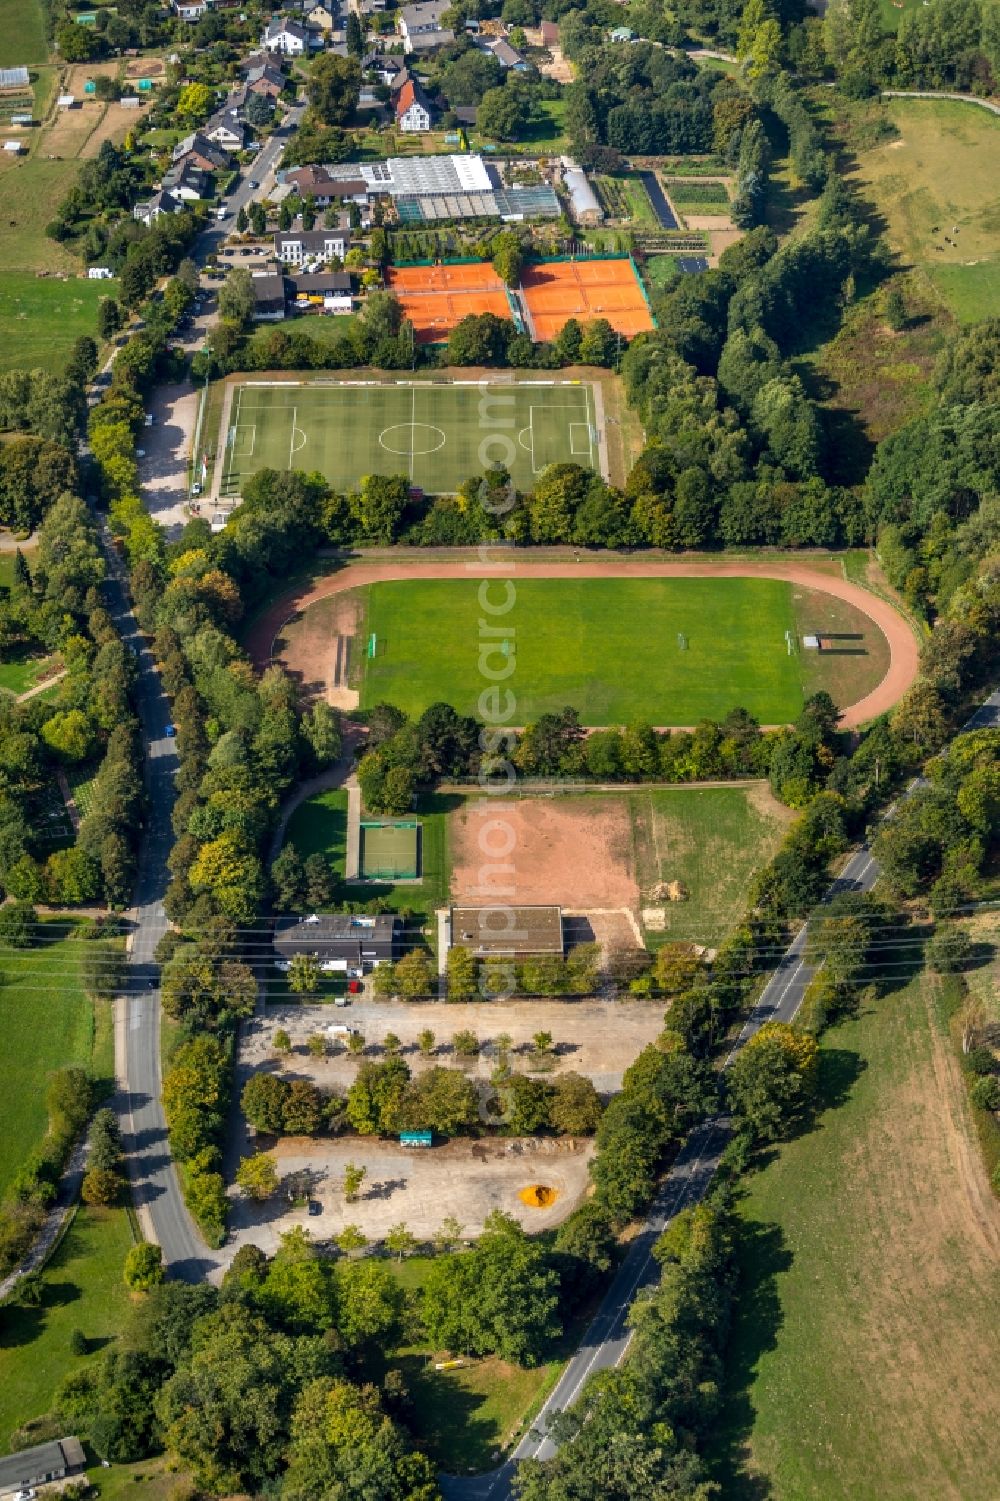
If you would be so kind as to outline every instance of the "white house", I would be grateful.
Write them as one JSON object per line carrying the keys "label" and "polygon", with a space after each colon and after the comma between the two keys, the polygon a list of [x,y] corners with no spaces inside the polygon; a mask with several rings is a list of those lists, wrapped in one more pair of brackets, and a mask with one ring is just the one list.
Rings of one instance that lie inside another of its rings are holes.
{"label": "white house", "polygon": [[408,133],[425,132],[432,128],[433,116],[433,106],[417,80],[409,79],[396,95],[395,104],[396,125],[403,131]]}
{"label": "white house", "polygon": [[160,189],[151,199],[144,203],[137,203],[133,209],[133,218],[149,227],[161,216],[167,214],[175,214],[183,210],[183,204],[168,191]]}
{"label": "white house", "polygon": [[206,0],[173,0],[172,9],[179,18],[188,22],[194,22],[200,19],[206,13],[209,8]]}
{"label": "white house", "polygon": [[310,44],[309,34],[305,27],[294,21],[281,16],[272,18],[267,27],[262,38],[262,46],[269,51],[280,53],[286,56],[303,56],[308,52]]}
{"label": "white house", "polygon": [[231,150],[245,150],[251,138],[249,128],[230,113],[220,112],[208,120],[202,128],[202,133],[206,139]]}
{"label": "white house", "polygon": [[109,280],[113,278],[113,273],[111,267],[102,266],[88,267],[87,275],[89,280]]}
{"label": "white house", "polygon": [[450,8],[447,0],[420,0],[420,3],[405,5],[398,15],[398,30],[403,39],[405,53],[430,51],[454,41],[454,32],[441,26],[441,16]]}
{"label": "white house", "polygon": [[274,247],[276,258],[286,265],[300,266],[307,262],[317,261],[328,262],[334,258],[344,261],[350,245],[350,229],[340,227],[332,229],[314,229],[306,232],[302,228],[276,232],[274,236]]}

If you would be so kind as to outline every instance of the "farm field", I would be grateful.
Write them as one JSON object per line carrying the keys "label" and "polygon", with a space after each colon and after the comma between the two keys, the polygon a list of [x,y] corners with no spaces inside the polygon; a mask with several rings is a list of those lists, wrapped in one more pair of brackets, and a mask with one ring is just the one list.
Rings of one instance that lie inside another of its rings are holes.
{"label": "farm field", "polygon": [[[19,1426],[51,1411],[56,1388],[69,1373],[86,1368],[121,1330],[129,1305],[129,1295],[122,1281],[123,1262],[133,1240],[125,1209],[80,1208],[43,1273],[43,1296],[39,1307],[27,1307],[14,1303],[5,1307],[0,1340],[0,1453],[10,1452],[12,1435]],[[76,1357],[69,1352],[69,1339],[74,1330],[80,1330],[91,1346],[88,1354]]]}
{"label": "farm field", "polygon": [[97,1012],[80,987],[79,972],[83,944],[67,936],[74,924],[64,921],[46,921],[39,946],[28,950],[0,949],[0,962],[5,982],[0,989],[0,1120],[0,1195],[32,1148],[43,1139],[47,1126],[44,1082],[49,1072],[64,1066],[77,1065],[91,1070],[98,1078],[108,1080],[112,1075],[110,1009],[103,1006]]}
{"label": "farm field", "polygon": [[48,54],[42,10],[39,0],[0,0],[0,67],[4,68],[45,62]]}
{"label": "farm field", "polygon": [[939,981],[922,976],[866,1006],[859,1017],[828,1031],[821,1043],[821,1096],[839,1108],[823,1110],[813,1130],[776,1150],[767,1166],[750,1180],[742,1204],[741,1284],[737,1290],[722,1431],[718,1435],[713,1467],[727,1501],[766,1497],[778,1501],[908,1501],[917,1496],[992,1501],[1000,1468],[1000,1398],[987,1374],[1000,1336],[1000,1212],[982,1168],[958,1066],[941,1017]]}
{"label": "farm field", "polygon": [[76,276],[66,281],[55,277],[39,278],[33,271],[5,271],[0,282],[0,331],[5,335],[0,342],[0,370],[14,368],[42,369],[56,373],[62,368],[75,340],[82,335],[96,335],[97,307],[102,297],[117,296],[117,281],[90,281]]}
{"label": "farm field", "polygon": [[549,463],[573,461],[597,467],[596,416],[592,386],[579,382],[556,385],[498,384],[486,390],[478,383],[440,386],[427,381],[389,385],[237,385],[226,432],[220,434],[219,451],[225,453],[221,493],[237,494],[247,477],[263,467],[318,469],[335,488],[348,489],[364,474],[406,474],[411,484],[430,493],[455,492],[464,481],[494,461],[508,464],[515,483],[525,489]]}
{"label": "farm field", "polygon": [[[592,579],[518,580],[515,606],[509,617],[510,645],[506,658],[499,640],[489,665],[492,671],[512,669],[504,680],[517,699],[516,723],[572,705],[586,725],[603,725],[641,720],[657,725],[692,725],[705,715],[721,716],[741,704],[767,724],[794,719],[803,702],[800,658],[788,655],[784,633],[795,628],[791,586],[779,581],[754,579]],[[363,663],[361,708],[386,700],[415,715],[437,699],[448,702],[461,712],[474,714],[486,680],[479,664],[478,588],[446,580],[417,580],[369,585],[365,639],[376,636],[376,657]]]}
{"label": "farm field", "polygon": [[887,238],[903,265],[920,266],[960,323],[971,322],[1000,313],[1000,251],[997,240],[1000,206],[994,164],[1000,144],[1000,119],[974,105],[947,101],[895,99],[887,102],[888,115],[901,132],[898,138],[860,156],[854,182],[875,204],[887,220]]}

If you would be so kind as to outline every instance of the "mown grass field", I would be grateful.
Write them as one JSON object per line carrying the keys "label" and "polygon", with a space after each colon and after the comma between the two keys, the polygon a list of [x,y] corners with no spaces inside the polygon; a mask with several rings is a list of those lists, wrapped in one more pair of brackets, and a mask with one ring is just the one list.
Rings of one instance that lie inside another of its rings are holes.
{"label": "mown grass field", "polygon": [[654,903],[665,912],[665,928],[646,932],[649,945],[681,940],[717,946],[744,909],[751,878],[776,851],[793,815],[770,795],[764,783],[751,787],[682,788],[633,793],[629,797],[637,879],[643,896],[658,882],[679,880],[688,896],[681,902]]}
{"label": "mown grass field", "polygon": [[860,156],[854,181],[885,218],[887,239],[903,266],[916,265],[926,272],[940,296],[961,323],[971,322],[1000,313],[1000,196],[995,167],[1000,141],[1000,119],[972,104],[944,101],[895,99],[887,102],[888,115],[901,132],[898,138]]}
{"label": "mown grass field", "polygon": [[39,278],[31,271],[5,271],[0,281],[0,369],[25,368],[57,372],[62,368],[75,340],[82,335],[96,336],[98,303],[102,297],[117,296],[117,281],[90,281],[76,276],[66,281],[55,278]]}
{"label": "mown grass field", "polygon": [[737,1293],[728,1379],[714,1465],[727,1501],[911,1501],[917,1497],[995,1501],[1000,1463],[1000,1395],[991,1374],[1000,1333],[1000,1209],[989,1191],[952,1045],[940,1013],[938,982],[926,976],[898,989],[824,1036],[821,1050],[823,1098],[840,1105],[823,1111],[812,1131],[783,1146],[751,1181],[740,1208],[742,1281]]}
{"label": "mown grass field", "polygon": [[57,207],[74,183],[79,171],[79,162],[72,160],[50,161],[37,155],[0,164],[0,262],[3,266],[5,283],[12,271],[39,271],[79,273],[80,261],[71,251],[48,238],[44,233],[45,225],[55,217]]}
{"label": "mown grass field", "polygon": [[92,1070],[97,1078],[109,1081],[113,1073],[113,1039],[108,1006],[97,1012],[80,987],[79,978],[83,942],[66,937],[74,924],[63,919],[46,921],[39,946],[26,951],[0,947],[0,969],[4,979],[0,991],[0,1194],[46,1130],[45,1084],[48,1074],[61,1067],[76,1065]]}
{"label": "mown grass field", "polygon": [[[497,623],[509,629],[510,652],[504,657],[498,637],[486,666],[516,697],[515,723],[523,724],[545,712],[575,706],[584,724],[601,725],[643,720],[656,725],[687,725],[742,705],[768,724],[793,719],[803,704],[798,658],[787,654],[784,631],[795,628],[790,585],[766,579],[599,579],[518,580],[514,608]],[[361,707],[386,700],[413,714],[441,699],[465,714],[476,714],[480,694],[492,684],[480,664],[478,583],[453,581],[417,580],[370,585],[368,590],[366,632],[377,635],[377,656],[364,662]]]}
{"label": "mown grass field", "polygon": [[42,10],[38,0],[0,0],[0,67],[4,68],[45,62],[48,54]]}
{"label": "mown grass field", "polygon": [[343,875],[346,844],[347,810],[347,792],[339,787],[316,794],[301,804],[292,814],[286,830],[285,843],[294,845],[303,859],[314,853],[324,854],[339,877]]}
{"label": "mown grass field", "polygon": [[[9,1453],[14,1429],[51,1411],[56,1389],[66,1376],[90,1363],[121,1330],[130,1300],[122,1280],[123,1262],[133,1240],[128,1218],[124,1209],[105,1210],[81,1207],[43,1273],[44,1292],[40,1307],[25,1307],[15,1303],[4,1307],[0,1335],[0,1452]],[[70,1335],[79,1329],[90,1345],[85,1355],[75,1357],[69,1350]]]}

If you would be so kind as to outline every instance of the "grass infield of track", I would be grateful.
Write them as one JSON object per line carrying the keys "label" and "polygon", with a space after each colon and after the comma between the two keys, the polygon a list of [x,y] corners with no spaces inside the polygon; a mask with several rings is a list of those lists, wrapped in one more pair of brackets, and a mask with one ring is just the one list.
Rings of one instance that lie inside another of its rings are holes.
{"label": "grass infield of track", "polygon": [[535,477],[550,463],[570,461],[598,467],[594,394],[590,384],[531,385],[523,383],[448,385],[401,381],[399,385],[240,384],[235,392],[226,433],[221,435],[220,451],[224,451],[222,494],[238,494],[244,481],[261,468],[317,470],[337,489],[349,489],[365,474],[407,474],[412,485],[430,493],[449,493],[494,462],[507,465],[518,488],[530,488]]}
{"label": "grass infield of track", "polygon": [[[784,632],[795,629],[791,584],[766,578],[515,580],[515,601],[508,614],[484,616],[477,587],[451,580],[416,580],[368,585],[365,635],[358,644],[362,661],[361,708],[385,701],[417,715],[434,701],[446,701],[462,713],[477,714],[483,690],[508,688],[517,702],[509,722],[520,724],[569,705],[578,709],[583,724],[600,725],[643,721],[658,725],[690,725],[742,705],[766,724],[794,720],[804,701],[801,658],[788,654]],[[377,655],[369,660],[366,643],[374,632]],[[496,602],[507,597],[500,587],[490,597]],[[480,621],[494,636],[480,637]]]}

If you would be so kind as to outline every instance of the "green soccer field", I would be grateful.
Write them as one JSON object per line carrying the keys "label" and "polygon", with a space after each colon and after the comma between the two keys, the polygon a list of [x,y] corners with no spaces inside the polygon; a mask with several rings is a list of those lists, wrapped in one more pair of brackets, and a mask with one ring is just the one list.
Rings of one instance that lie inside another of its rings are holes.
{"label": "green soccer field", "polygon": [[599,463],[593,390],[586,384],[448,384],[402,381],[395,385],[240,385],[236,390],[226,430],[220,437],[223,495],[237,495],[246,479],[260,468],[319,470],[336,489],[349,489],[366,474],[406,474],[412,485],[430,493],[454,493],[464,481],[497,463],[507,466],[517,487],[527,489],[549,463],[572,461],[597,468]]}
{"label": "green soccer field", "polygon": [[489,654],[481,665],[479,582],[418,580],[369,585],[364,643],[375,633],[375,657],[364,655],[361,708],[386,700],[413,715],[439,699],[480,718],[479,695],[497,685],[510,689],[517,706],[508,723],[523,724],[544,712],[575,706],[584,725],[605,725],[639,720],[658,725],[692,725],[705,716],[719,717],[741,705],[767,724],[793,720],[803,704],[800,657],[788,654],[784,632],[795,629],[791,585],[768,579],[646,579],[516,580],[516,600],[509,613],[488,623],[509,628],[507,655],[500,636],[487,643]]}

